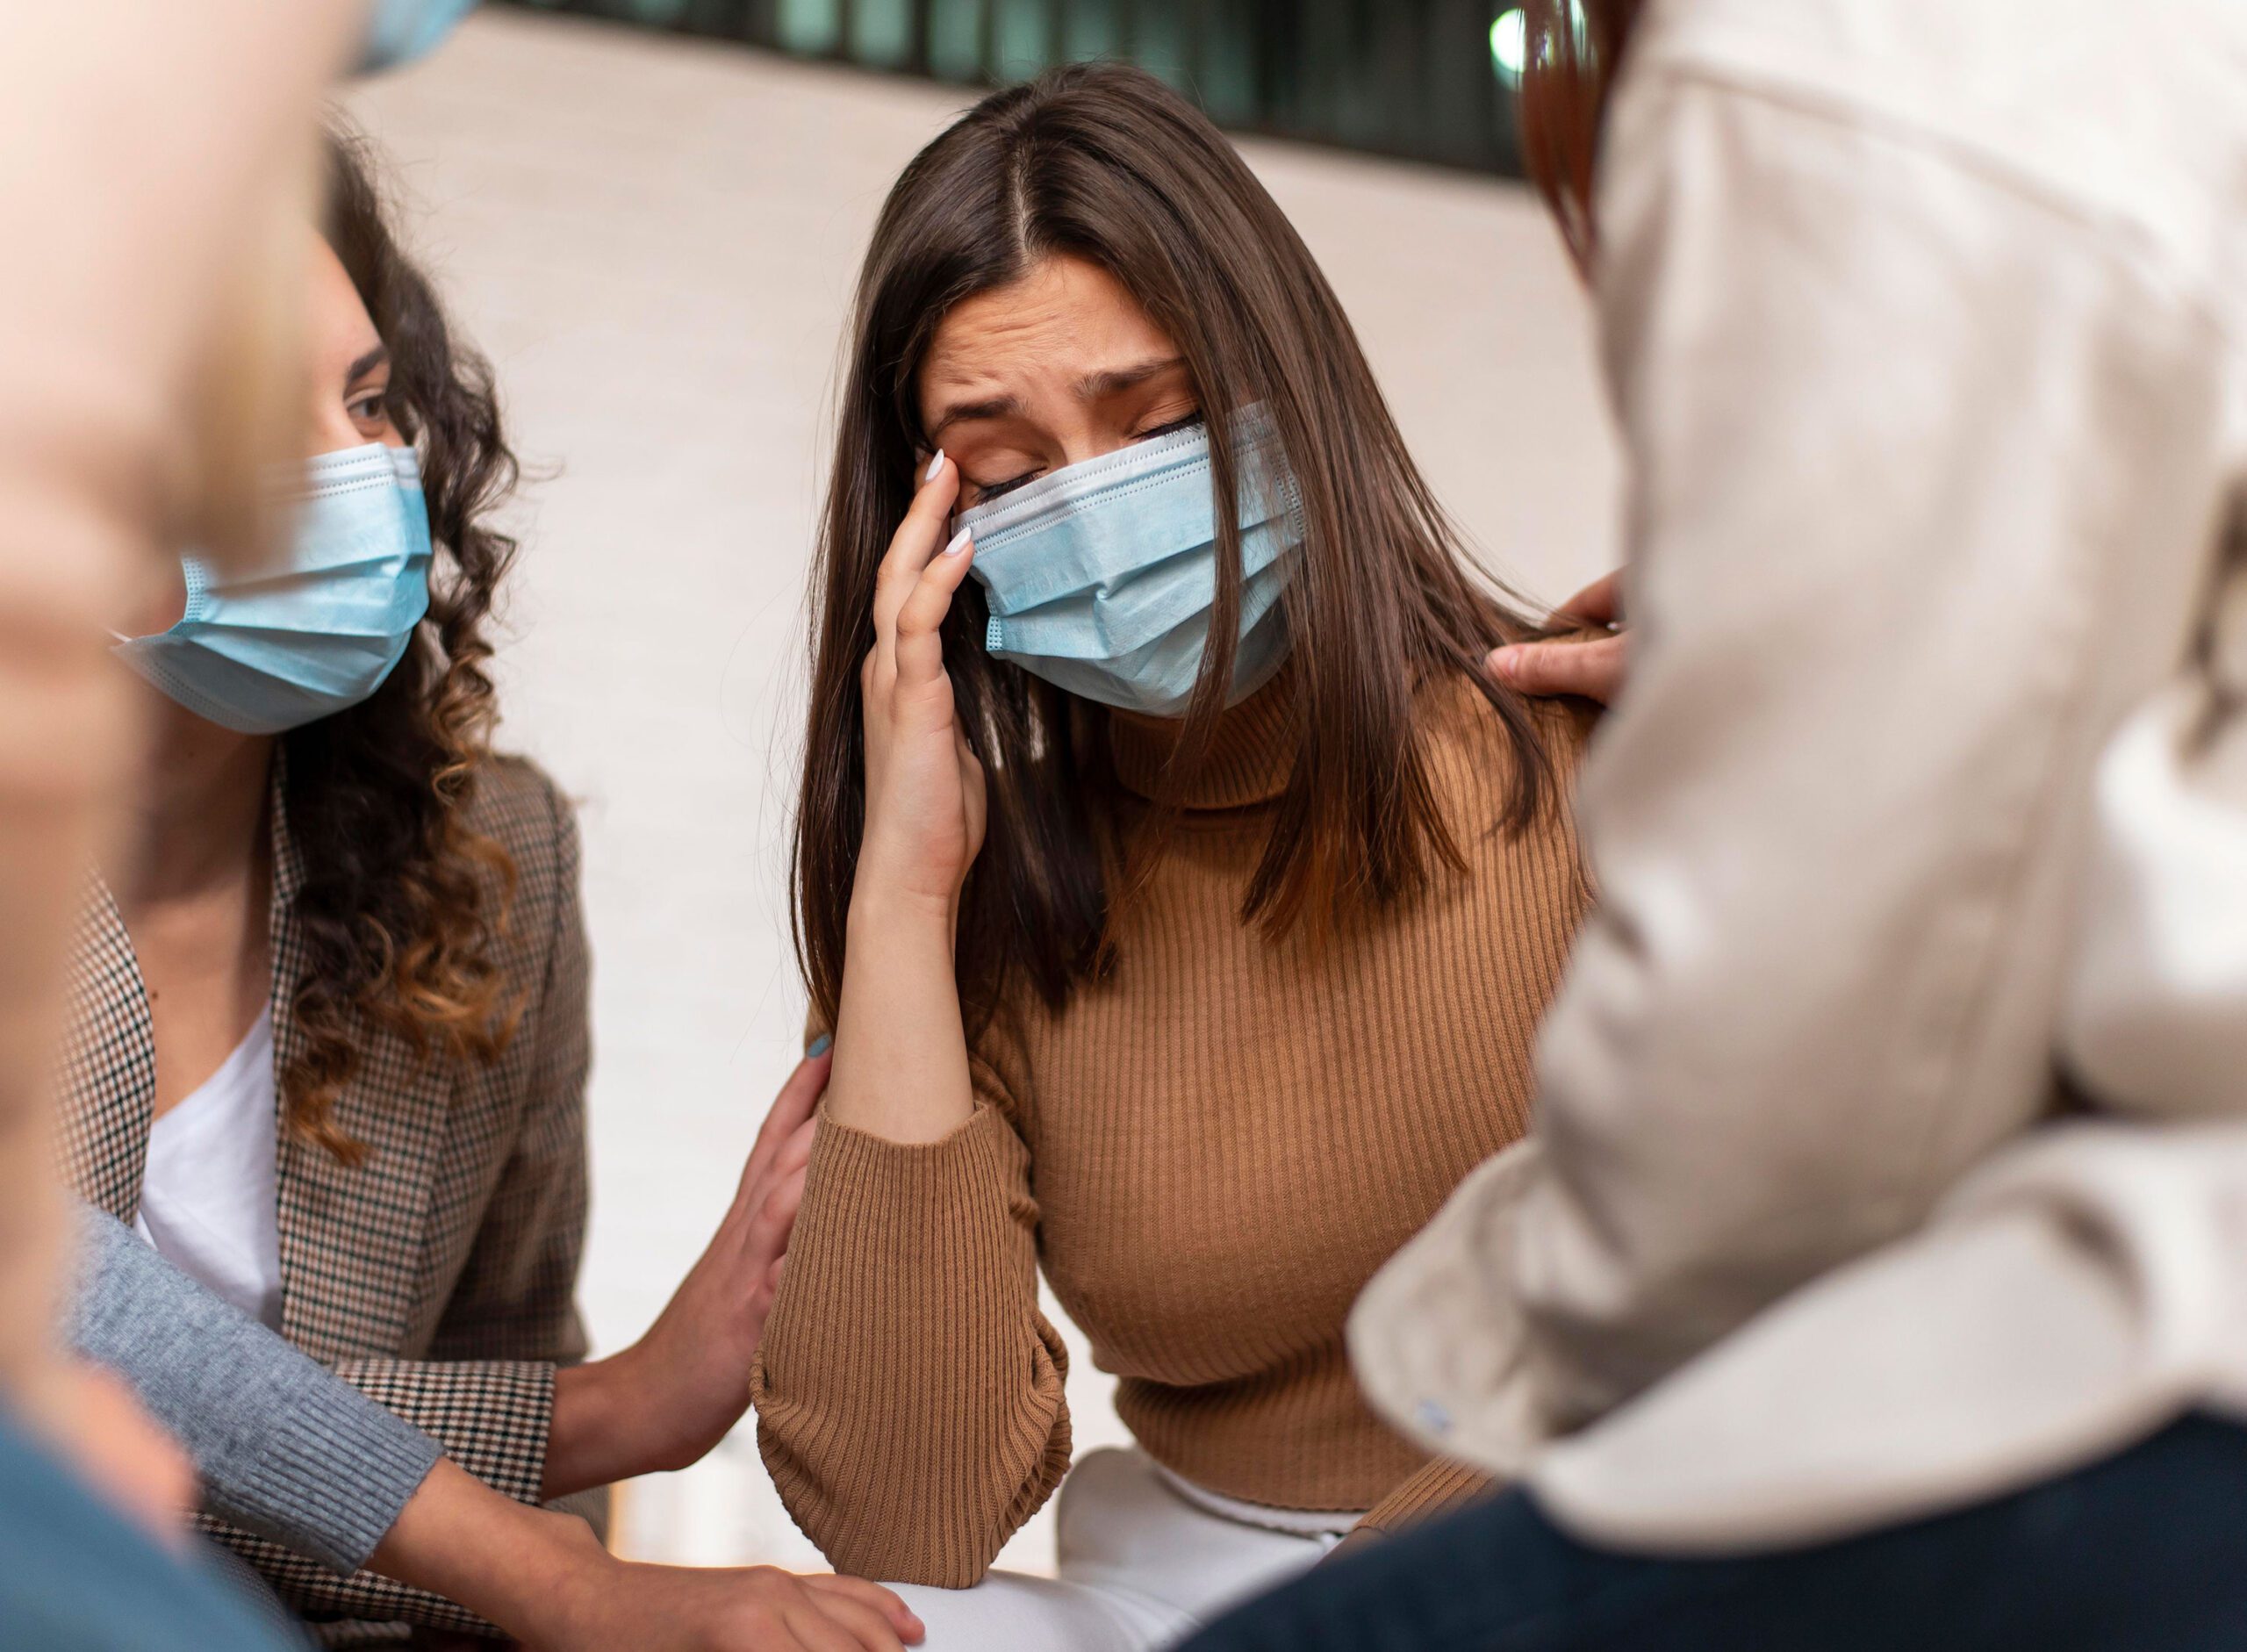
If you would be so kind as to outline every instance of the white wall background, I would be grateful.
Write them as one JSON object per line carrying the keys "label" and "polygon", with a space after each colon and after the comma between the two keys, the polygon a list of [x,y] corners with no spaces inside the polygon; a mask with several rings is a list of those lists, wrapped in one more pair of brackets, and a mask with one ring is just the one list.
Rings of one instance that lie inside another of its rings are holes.
{"label": "white wall background", "polygon": [[[795,1059],[804,1009],[786,937],[785,848],[804,672],[802,577],[819,491],[836,345],[857,260],[881,198],[901,165],[968,100],[956,91],[595,25],[492,11],[421,68],[355,90],[348,108],[389,151],[409,239],[427,256],[466,331],[496,362],[519,449],[540,474],[521,509],[525,542],[500,659],[507,745],[535,755],[581,802],[596,969],[595,1204],[583,1296],[601,1352],[628,1344],[656,1314],[722,1211],[770,1096]],[[1614,470],[1579,295],[1532,199],[1497,183],[1262,143],[1249,158],[1303,233],[1351,312],[1408,437],[1439,493],[1499,571],[1554,601],[1611,562]],[[751,1421],[700,1468],[635,1485],[623,1505],[622,1546],[653,1559],[819,1563],[778,1504],[756,1456]],[[1081,1445],[1120,1440],[1107,1390],[1078,1339],[1071,1396]],[[1001,1563],[1051,1569],[1050,1512],[1016,1538]]]}

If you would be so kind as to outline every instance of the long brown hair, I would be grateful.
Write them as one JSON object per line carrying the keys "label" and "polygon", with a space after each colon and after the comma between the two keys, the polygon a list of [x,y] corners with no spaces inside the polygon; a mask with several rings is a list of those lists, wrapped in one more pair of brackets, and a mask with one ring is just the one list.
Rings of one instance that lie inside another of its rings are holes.
{"label": "long brown hair", "polygon": [[1643,7],[1643,0],[1528,0],[1526,21],[1526,54],[1519,114],[1526,169],[1556,218],[1564,241],[1580,271],[1590,274],[1597,241],[1592,206],[1595,166],[1605,109],[1629,35]]}
{"label": "long brown hair", "polygon": [[487,521],[517,481],[488,364],[454,337],[432,286],[395,243],[364,142],[341,132],[330,136],[325,232],[392,358],[389,399],[392,418],[418,450],[434,552],[428,612],[398,665],[370,700],[285,736],[286,810],[304,874],[293,906],[309,955],[291,1005],[305,1041],[281,1076],[284,1116],[291,1131],[355,1164],[364,1152],[332,1118],[336,1098],[358,1066],[363,1026],[371,1022],[406,1034],[427,1056],[491,1061],[506,1046],[520,1007],[506,1001],[492,953],[515,874],[503,849],[469,828],[463,818],[497,717],[484,627],[517,546]]}
{"label": "long brown hair", "polygon": [[[839,998],[848,910],[866,807],[858,666],[872,643],[877,565],[910,500],[922,451],[915,375],[941,320],[963,299],[1018,282],[1045,255],[1072,255],[1102,267],[1176,343],[1213,427],[1228,410],[1261,401],[1291,462],[1306,530],[1302,567],[1284,598],[1294,644],[1284,685],[1296,757],[1242,909],[1270,934],[1406,895],[1462,861],[1435,792],[1414,691],[1437,675],[1454,672],[1479,687],[1512,748],[1505,827],[1530,821],[1552,787],[1540,715],[1484,672],[1488,650],[1539,629],[1472,574],[1459,536],[1410,458],[1347,320],[1306,247],[1232,147],[1205,118],[1153,76],[1124,66],[1079,64],[988,97],[914,158],[884,204],[860,277],[840,397],[838,436],[816,567],[809,730],[793,869],[796,947],[816,1014],[832,1023]],[[1107,717],[980,647],[987,614],[980,585],[963,585],[943,633],[958,720],[987,775],[989,829],[963,894],[957,947],[958,981],[972,1027],[1018,977],[1056,1007],[1103,962],[1112,901],[1174,815],[1174,798],[1206,754],[1232,677],[1240,585],[1238,513],[1221,506],[1211,641],[1145,836],[1119,855]],[[1236,496],[1231,444],[1211,442],[1216,498]]]}

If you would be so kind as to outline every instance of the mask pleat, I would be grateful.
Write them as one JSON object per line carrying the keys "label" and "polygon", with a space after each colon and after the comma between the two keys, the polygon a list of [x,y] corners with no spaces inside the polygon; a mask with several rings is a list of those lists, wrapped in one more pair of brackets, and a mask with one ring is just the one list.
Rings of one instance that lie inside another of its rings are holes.
{"label": "mask pleat", "polygon": [[200,716],[246,733],[276,733],[348,707],[368,699],[395,668],[427,608],[431,543],[417,460],[410,450],[374,444],[313,459],[304,472],[289,553],[279,566],[224,577],[197,559],[185,558],[190,600],[183,620],[165,633],[121,643],[114,650],[156,686]]}
{"label": "mask pleat", "polygon": [[[961,523],[977,534],[974,574],[985,590],[991,616],[986,647],[1073,693],[1111,705],[1168,715],[1184,707],[1200,668],[1218,584],[1209,436],[1204,430],[1106,456],[1040,479],[1037,496],[1023,504],[1012,496],[962,515]],[[1260,407],[1251,407],[1233,420],[1243,579],[1234,697],[1269,679],[1288,645],[1279,600],[1300,562],[1301,528],[1284,460]]]}

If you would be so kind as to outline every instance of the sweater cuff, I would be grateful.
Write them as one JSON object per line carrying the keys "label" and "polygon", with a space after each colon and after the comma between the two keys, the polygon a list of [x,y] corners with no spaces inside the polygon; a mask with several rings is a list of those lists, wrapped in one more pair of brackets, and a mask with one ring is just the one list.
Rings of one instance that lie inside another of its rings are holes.
{"label": "sweater cuff", "polygon": [[[370,1398],[427,1430],[461,1468],[512,1498],[534,1505],[539,1502],[556,1367],[542,1361],[417,1361],[371,1358],[344,1361],[336,1373]],[[310,1617],[384,1624],[408,1623],[484,1636],[499,1633],[454,1602],[363,1572],[338,1581],[289,1553],[206,1524],[203,1528],[223,1540],[297,1610]]]}
{"label": "sweater cuff", "polygon": [[1387,1495],[1360,1521],[1360,1528],[1388,1533],[1451,1512],[1491,1490],[1494,1482],[1480,1470],[1439,1459],[1432,1461]]}
{"label": "sweater cuff", "polygon": [[184,1443],[196,1464],[208,1506],[225,1519],[348,1576],[363,1563],[441,1455],[439,1445],[354,1390],[290,1344],[196,1285],[111,1217],[90,1210],[81,1211],[82,1262],[69,1329],[76,1352],[123,1375],[152,1415]]}
{"label": "sweater cuff", "polygon": [[961,1313],[980,1326],[1007,1295],[1020,1263],[1020,1233],[1012,1218],[1019,1196],[1009,1153],[1009,1128],[997,1109],[978,1101],[970,1117],[945,1137],[929,1143],[899,1143],[836,1122],[822,1108],[791,1257],[801,1252],[807,1275],[821,1278],[849,1310],[829,1324],[850,1339],[957,1334]]}
{"label": "sweater cuff", "polygon": [[750,1375],[761,1452],[785,1506],[840,1572],[963,1588],[978,1582],[1003,1543],[1059,1483],[1069,1459],[1065,1348],[1036,1311],[1034,1208],[1023,1176],[1023,1150],[1002,1111],[984,1103],[951,1134],[931,1144],[898,1144],[821,1117],[787,1265]]}
{"label": "sweater cuff", "polygon": [[1003,1161],[998,1151],[1006,1125],[997,1109],[978,1098],[968,1117],[943,1137],[926,1142],[899,1142],[837,1121],[822,1102],[813,1159],[838,1190],[858,1192],[872,1188],[922,1197],[956,1195],[973,1165],[988,1165],[994,1172]]}
{"label": "sweater cuff", "polygon": [[266,1419],[268,1448],[243,1465],[240,1481],[223,1501],[212,1499],[212,1512],[249,1530],[271,1537],[281,1531],[280,1523],[259,1518],[262,1509],[291,1511],[288,1531],[298,1550],[344,1577],[362,1569],[443,1454],[439,1443],[341,1383],[305,1385],[286,1411]]}

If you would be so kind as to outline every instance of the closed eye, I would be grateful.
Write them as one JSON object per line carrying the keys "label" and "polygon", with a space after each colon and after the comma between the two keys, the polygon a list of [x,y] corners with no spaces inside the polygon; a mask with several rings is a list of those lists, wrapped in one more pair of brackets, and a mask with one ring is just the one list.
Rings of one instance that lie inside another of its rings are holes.
{"label": "closed eye", "polygon": [[1147,441],[1201,426],[1204,420],[1202,413],[1198,411],[1138,433],[1131,439],[1135,442]]}
{"label": "closed eye", "polygon": [[[1000,481],[975,484],[977,504],[984,503],[1021,488],[1045,473],[1040,467]],[[1202,414],[1198,411],[1136,433],[1129,440],[1133,445],[1197,427],[1202,423]]]}
{"label": "closed eye", "polygon": [[1035,479],[1043,473],[1042,470],[1032,470],[1018,476],[997,482],[976,484],[977,504],[986,502],[1016,490]]}

